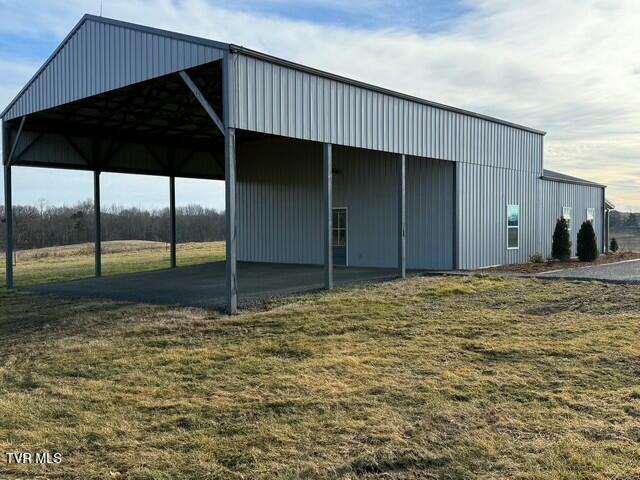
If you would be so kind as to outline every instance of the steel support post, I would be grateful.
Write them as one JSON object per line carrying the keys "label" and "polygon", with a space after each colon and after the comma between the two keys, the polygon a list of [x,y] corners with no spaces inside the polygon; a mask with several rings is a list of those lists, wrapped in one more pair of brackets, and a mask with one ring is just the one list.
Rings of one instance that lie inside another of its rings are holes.
{"label": "steel support post", "polygon": [[333,269],[332,234],[332,145],[326,142],[323,146],[323,207],[324,251],[324,271],[325,289],[329,290],[333,290]]}
{"label": "steel support post", "polygon": [[95,254],[95,276],[100,277],[102,272],[101,269],[101,212],[100,189],[100,172],[95,169],[93,178],[94,180],[94,201],[95,235],[95,246],[94,250]]}
{"label": "steel support post", "polygon": [[4,184],[5,228],[5,242],[6,268],[5,272],[6,278],[6,287],[9,289],[13,288],[13,236],[12,203],[12,187],[11,168],[9,161],[11,147],[10,145],[9,130],[4,122],[2,122],[2,145],[4,173]]}
{"label": "steel support post", "polygon": [[175,179],[174,175],[169,177],[170,209],[170,264],[171,268],[175,268],[177,264],[176,255],[176,218],[175,195]]}
{"label": "steel support post", "polygon": [[233,93],[233,72],[232,57],[229,52],[225,52],[223,60],[223,117],[225,132],[225,193],[226,257],[226,293],[227,313],[232,314],[237,313],[237,236],[236,213],[236,141],[235,130],[232,126],[231,117]]}
{"label": "steel support post", "polygon": [[403,153],[399,158],[398,167],[398,199],[398,231],[397,235],[398,245],[398,275],[402,278],[406,278],[406,236],[405,232],[406,226],[406,157]]}
{"label": "steel support post", "polygon": [[[12,197],[11,166],[5,164],[4,169],[5,219],[5,234],[6,274],[6,286],[9,290],[13,288],[13,231],[12,206]],[[7,144],[5,141],[4,145],[6,149]]]}

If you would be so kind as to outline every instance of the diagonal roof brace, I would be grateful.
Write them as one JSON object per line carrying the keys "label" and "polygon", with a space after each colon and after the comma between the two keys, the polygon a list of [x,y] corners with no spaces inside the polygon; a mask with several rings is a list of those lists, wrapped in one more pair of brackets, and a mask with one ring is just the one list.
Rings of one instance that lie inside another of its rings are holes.
{"label": "diagonal roof brace", "polygon": [[20,153],[16,155],[15,156],[15,153],[13,158],[15,158],[17,162],[22,156],[30,150],[32,146],[33,146],[43,137],[44,133],[40,132],[20,151]]}
{"label": "diagonal roof brace", "polygon": [[91,161],[78,145],[72,140],[72,138],[67,135],[62,135],[65,140],[82,159],[89,166],[91,165]]}
{"label": "diagonal roof brace", "polygon": [[26,118],[26,116],[22,116],[16,136],[7,157],[6,162],[7,165],[11,165],[13,157],[20,139],[22,133]]}
{"label": "diagonal roof brace", "polygon": [[189,75],[183,70],[179,72],[179,74],[185,83],[199,102],[206,112],[216,125],[222,134],[225,135],[225,128],[223,122],[213,109],[197,86],[193,81]]}

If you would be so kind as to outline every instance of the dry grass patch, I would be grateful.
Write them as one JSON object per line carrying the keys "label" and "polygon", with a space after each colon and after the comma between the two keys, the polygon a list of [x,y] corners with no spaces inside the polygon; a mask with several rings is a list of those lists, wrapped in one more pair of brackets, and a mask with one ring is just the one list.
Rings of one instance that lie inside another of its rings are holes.
{"label": "dry grass patch", "polygon": [[[229,317],[200,310],[57,299],[29,294],[0,293],[0,451],[62,451],[65,459],[59,467],[0,465],[0,472],[8,478],[48,474],[56,478],[444,478],[599,479],[640,477],[640,404],[639,287],[472,277],[468,278],[417,278],[277,301],[262,310]],[[550,310],[543,315],[537,310],[581,300],[583,308]]]}
{"label": "dry grass patch", "polygon": [[[70,280],[94,276],[94,244],[81,244],[20,251],[17,254],[17,262],[14,268],[15,286],[22,286]],[[103,242],[102,269],[103,275],[113,275],[170,268],[170,254],[168,244],[162,242],[134,241],[115,241]],[[183,266],[225,260],[224,242],[203,242],[177,244],[177,255],[178,265]],[[3,254],[0,259],[0,288],[5,287],[5,258]]]}

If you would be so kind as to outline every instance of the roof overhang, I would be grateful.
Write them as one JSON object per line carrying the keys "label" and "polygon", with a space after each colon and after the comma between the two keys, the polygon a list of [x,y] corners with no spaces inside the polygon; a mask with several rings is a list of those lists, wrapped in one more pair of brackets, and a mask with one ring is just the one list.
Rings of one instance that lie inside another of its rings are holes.
{"label": "roof overhang", "polygon": [[[13,100],[0,114],[0,118],[9,120],[45,108],[49,108],[56,105],[56,99],[62,102],[73,100],[148,79],[220,59],[224,51],[232,51],[280,65],[292,68],[325,78],[440,109],[484,120],[541,135],[547,135],[544,131],[463,109],[405,94],[323,71],[240,46],[108,18],[85,14],[72,30]],[[139,52],[139,59],[145,58],[144,46],[153,45],[159,59],[163,59],[163,52],[190,51],[191,55],[175,63],[161,61],[141,66],[133,77],[126,79],[115,79],[102,83],[96,82],[87,89],[78,89],[76,85],[69,85],[57,95],[49,95],[53,102],[38,102],[34,97],[32,90],[37,90],[36,98],[42,94],[43,86],[37,84],[51,69],[55,69],[55,64],[61,57],[77,62],[74,69],[77,76],[83,78],[90,74],[89,69],[84,73],[82,61],[106,50],[101,42],[105,42],[122,49],[122,55],[113,54],[114,60],[126,60],[126,51]],[[134,43],[125,49],[123,43],[128,41]],[[20,102],[28,104],[19,109]],[[94,30],[100,30],[101,35],[96,35]],[[73,55],[79,51],[83,55]],[[143,70],[148,66],[150,70]]]}
{"label": "roof overhang", "polygon": [[606,188],[606,185],[601,184],[571,176],[557,172],[545,169],[543,175],[539,177],[544,180],[557,182],[569,184],[573,184],[587,186],[602,188]]}
{"label": "roof overhang", "polygon": [[[238,129],[245,140],[253,135],[268,135],[463,162],[478,132],[484,132],[485,142],[500,140],[504,159],[509,145],[522,145],[541,160],[544,132],[476,113],[406,95],[311,68],[238,46],[86,14],[2,113],[4,141],[10,145],[11,153],[4,164],[210,178],[224,178],[222,157],[224,136],[220,130],[223,96],[222,69],[224,58],[231,58],[227,126]],[[312,93],[299,101],[302,78],[317,86],[322,81],[327,91],[324,101],[329,107],[321,114]],[[286,75],[289,88],[283,101],[280,88],[272,98],[265,95],[275,77],[265,75],[267,65],[272,74]],[[362,135],[361,128],[350,128],[356,122],[376,126],[375,134]],[[461,123],[465,125],[461,143],[448,141]],[[187,72],[206,99],[205,103],[184,77]],[[440,143],[428,141],[427,127],[443,138]],[[247,60],[265,67],[261,77],[253,72]],[[308,130],[314,122],[327,127],[311,134]],[[279,118],[278,129],[274,128],[266,119]]]}
{"label": "roof overhang", "polygon": [[76,25],[0,115],[3,120],[9,120],[74,101],[204,64],[220,60],[230,46],[219,42],[149,27],[86,14]]}

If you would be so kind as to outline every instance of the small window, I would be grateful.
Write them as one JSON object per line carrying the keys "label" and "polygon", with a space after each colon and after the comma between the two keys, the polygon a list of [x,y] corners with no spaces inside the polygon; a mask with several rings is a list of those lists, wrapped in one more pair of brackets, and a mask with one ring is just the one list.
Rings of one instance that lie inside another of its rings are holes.
{"label": "small window", "polygon": [[332,224],[332,245],[335,247],[345,247],[347,239],[346,238],[347,229],[346,220],[346,209],[340,208],[341,209],[335,208],[337,209],[333,209]]}
{"label": "small window", "polygon": [[519,205],[507,205],[507,249],[519,249],[519,220],[520,212]]}
{"label": "small window", "polygon": [[594,223],[595,215],[595,209],[593,208],[587,208],[586,211],[586,219],[593,224]]}
{"label": "small window", "polygon": [[569,232],[570,230],[571,232],[572,226],[571,214],[572,208],[570,207],[563,207],[562,216],[567,222]]}

